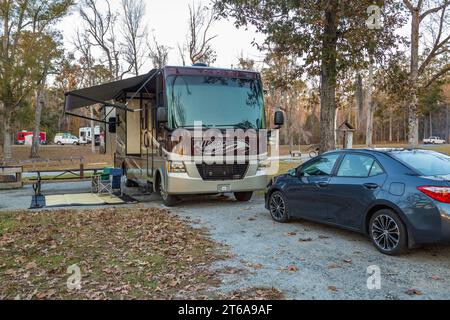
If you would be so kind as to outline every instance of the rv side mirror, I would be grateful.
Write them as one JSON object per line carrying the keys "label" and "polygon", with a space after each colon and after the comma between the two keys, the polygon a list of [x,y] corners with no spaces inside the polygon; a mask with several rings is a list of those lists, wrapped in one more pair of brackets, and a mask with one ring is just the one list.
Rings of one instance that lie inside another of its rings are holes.
{"label": "rv side mirror", "polygon": [[166,108],[162,107],[158,107],[157,110],[157,122],[160,123],[166,123],[167,121],[167,113]]}
{"label": "rv side mirror", "polygon": [[284,125],[284,115],[282,111],[276,111],[274,117],[274,123],[276,126],[280,126]]}
{"label": "rv side mirror", "polygon": [[117,122],[115,121],[117,121],[116,117],[111,117],[110,119],[109,117],[108,129],[109,133],[116,133],[116,128]]}

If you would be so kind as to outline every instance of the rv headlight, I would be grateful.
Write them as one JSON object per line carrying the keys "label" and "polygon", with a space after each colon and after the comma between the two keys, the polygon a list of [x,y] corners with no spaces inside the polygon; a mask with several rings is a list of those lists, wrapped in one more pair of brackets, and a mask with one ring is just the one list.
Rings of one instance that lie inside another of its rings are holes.
{"label": "rv headlight", "polygon": [[171,161],[169,163],[169,172],[176,173],[185,173],[186,171],[186,170],[185,166],[183,162]]}

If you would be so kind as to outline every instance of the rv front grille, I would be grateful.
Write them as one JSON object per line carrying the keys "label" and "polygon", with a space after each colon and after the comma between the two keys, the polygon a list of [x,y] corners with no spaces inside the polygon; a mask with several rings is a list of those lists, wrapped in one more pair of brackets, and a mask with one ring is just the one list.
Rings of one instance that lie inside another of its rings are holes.
{"label": "rv front grille", "polygon": [[197,168],[201,177],[207,181],[230,180],[236,180],[243,179],[247,172],[249,166],[248,162],[244,164],[214,164],[210,165],[206,164],[197,164]]}

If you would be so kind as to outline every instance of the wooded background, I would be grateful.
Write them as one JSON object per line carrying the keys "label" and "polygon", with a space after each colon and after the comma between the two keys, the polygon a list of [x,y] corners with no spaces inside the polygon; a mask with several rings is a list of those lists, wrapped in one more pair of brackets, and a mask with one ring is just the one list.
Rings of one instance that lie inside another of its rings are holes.
{"label": "wooded background", "polygon": [[[168,61],[169,51],[176,51],[183,65],[204,62],[212,66],[256,70],[262,73],[265,87],[268,120],[279,107],[286,113],[286,124],[281,131],[281,143],[291,145],[319,143],[323,151],[336,148],[335,127],[346,120],[357,127],[356,142],[369,146],[386,142],[407,143],[416,147],[424,137],[436,135],[449,140],[450,75],[450,23],[449,0],[387,0],[383,1],[361,0],[246,1],[236,0],[213,0],[209,4],[179,1],[189,15],[185,30],[173,30],[186,33],[185,41],[174,48],[156,41],[155,33],[149,32],[145,18],[147,2],[136,0],[117,0],[121,6],[112,6],[108,0],[14,0],[0,0],[0,158],[11,158],[11,147],[19,130],[46,131],[50,142],[56,132],[71,132],[77,135],[79,126],[94,125],[81,119],[63,117],[64,92],[149,72],[142,67],[149,61],[156,69],[176,62]],[[255,43],[265,58],[256,62],[242,54],[233,66],[216,66],[217,53],[212,42],[218,35],[210,30],[219,18],[233,21],[238,28],[253,26],[266,37],[264,43]],[[77,10],[80,16],[78,30],[74,39],[65,39],[56,27],[58,21],[65,18],[70,10]],[[36,133],[30,157],[39,157],[39,146]],[[69,42],[77,49],[70,53],[64,44]],[[95,107],[85,111],[87,115],[95,114]]]}

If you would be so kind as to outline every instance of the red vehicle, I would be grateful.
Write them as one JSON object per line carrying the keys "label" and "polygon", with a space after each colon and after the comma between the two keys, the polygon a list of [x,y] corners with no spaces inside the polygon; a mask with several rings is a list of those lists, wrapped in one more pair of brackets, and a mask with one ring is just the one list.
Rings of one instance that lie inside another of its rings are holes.
{"label": "red vehicle", "polygon": [[[28,139],[32,139],[33,133],[34,132],[24,131],[19,131],[17,135],[17,144],[22,145],[24,145]],[[47,144],[46,133],[47,132],[40,132],[39,134],[39,138],[40,144]],[[30,136],[30,138],[26,138],[29,136]]]}

